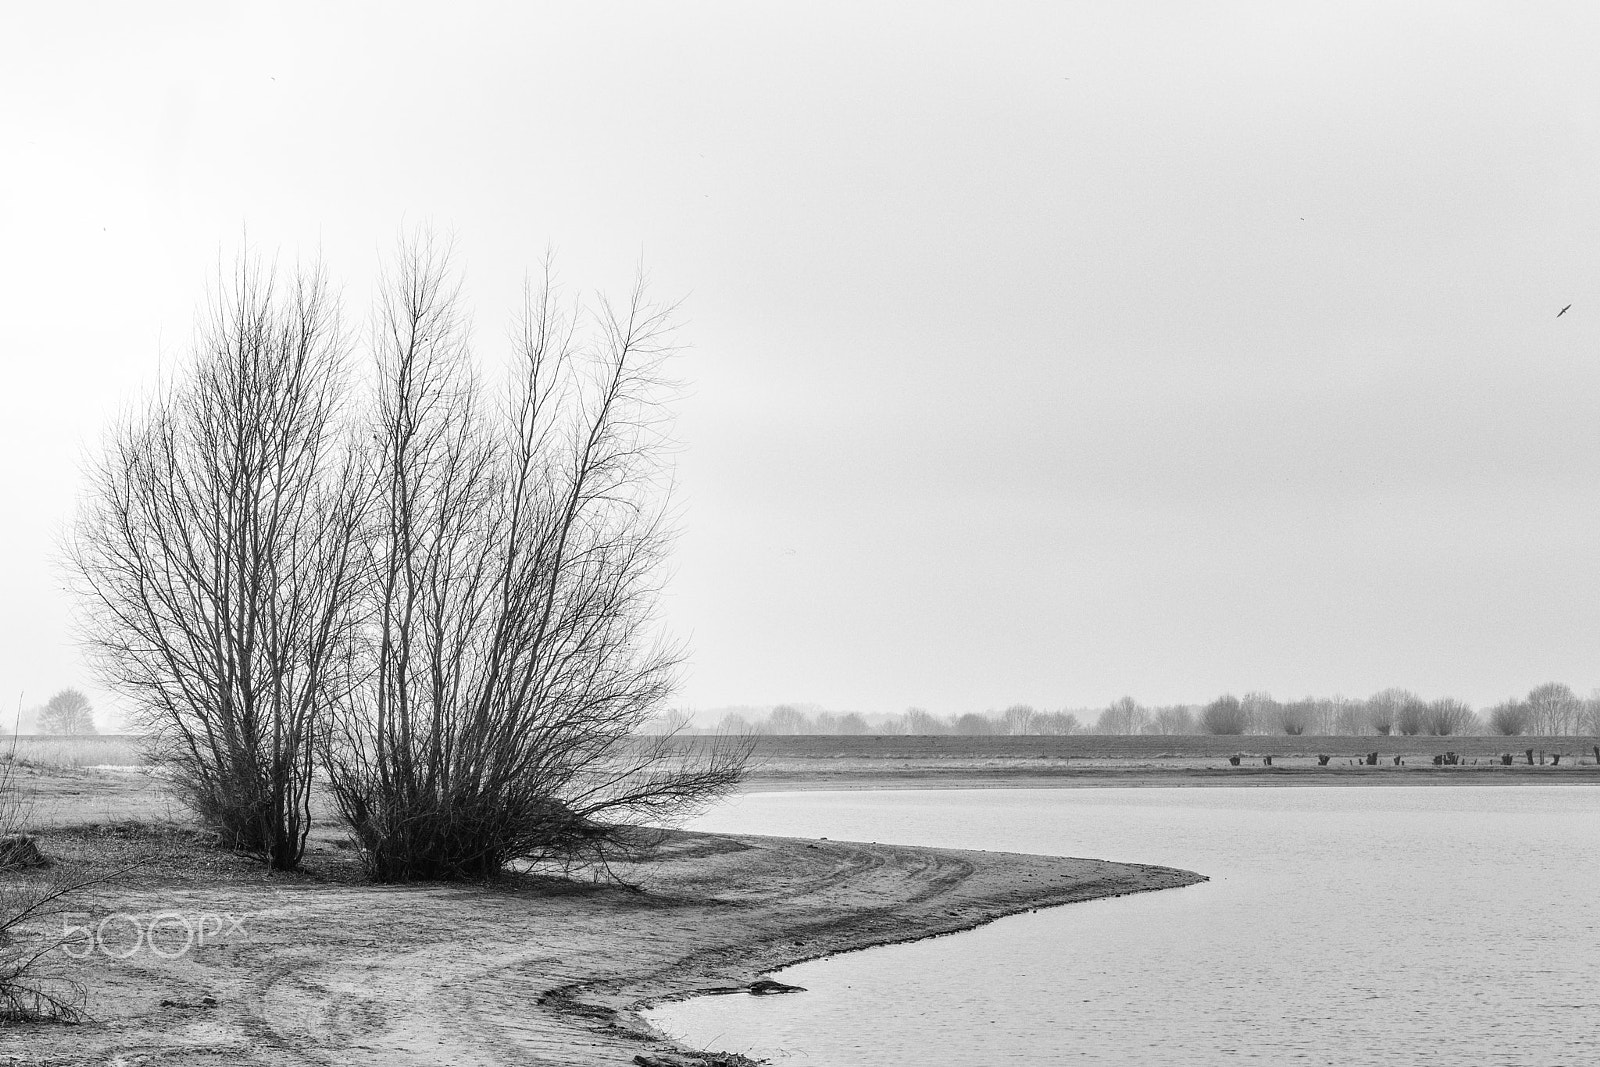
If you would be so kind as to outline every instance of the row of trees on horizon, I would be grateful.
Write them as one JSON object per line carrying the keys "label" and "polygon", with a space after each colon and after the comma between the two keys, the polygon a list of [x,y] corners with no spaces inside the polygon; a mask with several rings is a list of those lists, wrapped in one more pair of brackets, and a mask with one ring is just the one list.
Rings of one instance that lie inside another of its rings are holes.
{"label": "row of trees on horizon", "polygon": [[1535,686],[1525,697],[1512,698],[1480,710],[1452,697],[1426,700],[1410,690],[1389,687],[1366,698],[1330,697],[1280,701],[1263,692],[1221,696],[1208,704],[1145,706],[1128,695],[1101,709],[1042,710],[1020,703],[1001,710],[940,716],[916,706],[896,715],[837,712],[807,705],[779,705],[767,711],[751,708],[725,712],[714,726],[684,727],[688,732],[752,735],[859,735],[1058,736],[1084,734],[1119,735],[1306,735],[1311,736],[1600,735],[1600,689],[1586,699],[1561,682]]}

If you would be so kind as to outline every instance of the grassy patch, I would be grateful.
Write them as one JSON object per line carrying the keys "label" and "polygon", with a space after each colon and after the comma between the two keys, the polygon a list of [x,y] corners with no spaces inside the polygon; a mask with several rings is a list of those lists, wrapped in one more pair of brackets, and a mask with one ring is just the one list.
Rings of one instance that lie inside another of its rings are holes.
{"label": "grassy patch", "polygon": [[142,738],[136,735],[91,735],[66,737],[35,735],[28,735],[0,741],[0,761],[17,765],[66,769],[79,769],[98,766],[141,766],[145,763],[142,751]]}

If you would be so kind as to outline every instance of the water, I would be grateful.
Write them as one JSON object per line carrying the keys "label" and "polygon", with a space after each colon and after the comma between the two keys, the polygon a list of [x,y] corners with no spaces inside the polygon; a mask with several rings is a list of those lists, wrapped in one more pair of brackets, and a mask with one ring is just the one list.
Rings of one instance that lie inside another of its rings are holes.
{"label": "water", "polygon": [[1600,791],[1592,787],[1265,788],[816,792],[746,795],[696,823],[703,829],[1099,857],[1183,867],[1211,876],[1204,885],[1049,909],[949,937],[858,952],[789,968],[775,976],[810,990],[788,997],[710,997],[661,1007],[650,1014],[655,1025],[694,1046],[739,1051],[785,1064],[882,1065],[897,1063],[988,1064],[1587,1064],[1600,1062],[1600,859]]}

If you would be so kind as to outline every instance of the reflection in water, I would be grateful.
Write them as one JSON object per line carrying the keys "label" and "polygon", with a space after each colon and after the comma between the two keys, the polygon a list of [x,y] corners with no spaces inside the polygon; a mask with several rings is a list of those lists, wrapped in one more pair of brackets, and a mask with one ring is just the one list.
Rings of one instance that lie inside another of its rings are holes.
{"label": "reflection in water", "polygon": [[1212,876],[1208,884],[1015,916],[972,932],[807,963],[776,975],[811,991],[781,998],[719,997],[668,1005],[650,1014],[657,1026],[698,1046],[743,1051],[781,1063],[851,1065],[927,1062],[955,1064],[1214,1064],[1238,1062],[1328,1064],[1572,1064],[1594,1062],[1594,1011],[1600,1007],[1599,791],[1591,787],[1305,788],[905,791],[749,795],[699,820],[697,828],[1100,857],[1184,867]]}

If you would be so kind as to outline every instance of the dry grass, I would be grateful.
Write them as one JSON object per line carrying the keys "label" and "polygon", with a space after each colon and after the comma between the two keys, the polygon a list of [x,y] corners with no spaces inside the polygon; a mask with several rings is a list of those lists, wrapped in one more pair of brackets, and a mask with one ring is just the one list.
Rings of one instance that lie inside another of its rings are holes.
{"label": "dry grass", "polygon": [[66,737],[35,735],[25,735],[0,741],[0,762],[31,766],[64,769],[80,769],[98,766],[142,766],[145,762],[142,751],[143,739],[137,735],[102,735]]}

